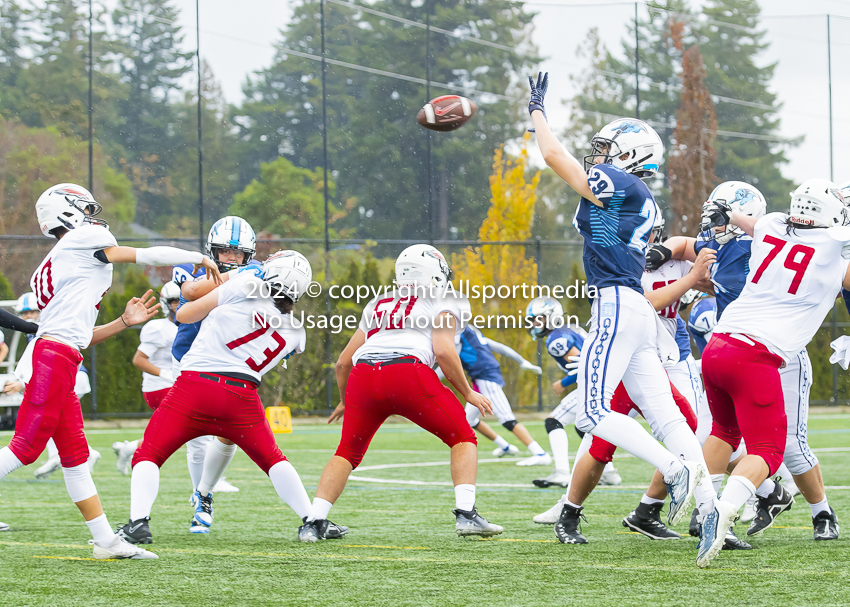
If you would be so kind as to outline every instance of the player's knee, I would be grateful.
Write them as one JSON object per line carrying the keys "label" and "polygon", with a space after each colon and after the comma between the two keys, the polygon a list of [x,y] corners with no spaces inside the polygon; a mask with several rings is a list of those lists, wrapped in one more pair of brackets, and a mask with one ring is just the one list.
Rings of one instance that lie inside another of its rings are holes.
{"label": "player's knee", "polygon": [[286,457],[282,453],[279,448],[272,453],[267,457],[259,463],[259,466],[265,474],[269,475],[269,470],[274,466],[281,462],[287,461]]}
{"label": "player's knee", "polygon": [[546,418],[545,422],[545,427],[547,434],[552,432],[558,429],[563,429],[563,425],[560,421],[554,418]]}
{"label": "player's knee", "polygon": [[804,453],[799,448],[792,452],[786,451],[784,455],[784,462],[792,475],[797,476],[804,474],[816,466],[819,462],[816,456],[812,453]]}
{"label": "player's knee", "polygon": [[502,423],[503,427],[508,430],[508,431],[513,432],[514,428],[518,425],[518,421],[515,419],[511,420],[508,420]]}
{"label": "player's knee", "polygon": [[63,473],[68,493],[71,499],[74,503],[78,503],[95,496],[97,492],[88,464],[85,460],[82,464],[71,467],[63,467]]}
{"label": "player's knee", "polygon": [[579,438],[583,439],[586,432],[582,431],[577,425],[574,427],[576,433],[579,437]]}
{"label": "player's knee", "polygon": [[668,421],[659,428],[659,440],[663,442],[674,432],[690,431],[692,433],[684,417],[679,417]]}
{"label": "player's knee", "polygon": [[348,461],[352,468],[352,470],[357,468],[362,461],[364,454],[362,453],[355,453],[343,448],[338,448],[334,455]]}
{"label": "player's knee", "polygon": [[480,422],[480,412],[476,406],[470,405],[466,405],[465,412],[467,421],[472,428],[476,428]]}
{"label": "player's knee", "polygon": [[15,435],[9,445],[9,448],[12,452],[24,466],[31,464],[37,461],[38,457],[44,450],[46,446],[46,441],[40,448],[29,441],[21,438]]}
{"label": "player's knee", "polygon": [[600,463],[607,464],[613,460],[613,455],[616,449],[613,445],[605,441],[595,437],[588,452],[591,457],[596,461]]}

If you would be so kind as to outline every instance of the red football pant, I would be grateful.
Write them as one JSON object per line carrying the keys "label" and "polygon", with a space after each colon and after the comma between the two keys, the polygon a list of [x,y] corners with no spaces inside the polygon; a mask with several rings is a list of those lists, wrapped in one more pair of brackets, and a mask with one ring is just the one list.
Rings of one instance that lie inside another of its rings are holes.
{"label": "red football pant", "polygon": [[731,445],[733,450],[737,450],[743,436],[748,454],[760,456],[768,465],[770,475],[774,474],[783,461],[786,442],[787,421],[779,371],[783,359],[768,350],[762,343],[750,344],[723,333],[713,335],[703,352],[702,368],[707,398],[713,419],[711,434]]}
{"label": "red football pant", "polygon": [[[621,381],[617,387],[612,397],[611,406],[611,411],[627,415],[632,409],[642,415],[640,409],[634,404]],[[589,453],[596,461],[603,463],[611,462],[617,447],[610,443],[598,437],[593,437]],[[691,430],[695,432],[697,427],[697,418],[687,399],[681,394],[671,382],[670,385],[674,400],[680,411],[683,415]]]}
{"label": "red football pant", "polygon": [[22,403],[17,416],[15,433],[8,447],[25,466],[35,462],[46,447],[48,441],[52,436],[58,450],[62,467],[74,467],[88,462],[89,450],[85,435],[80,402],[74,391],[78,368],[83,359],[81,353],[68,345],[45,339],[38,339],[33,352],[33,374],[25,389]]}
{"label": "red football pant", "polygon": [[464,408],[451,390],[442,384],[434,371],[426,365],[419,363],[399,363],[387,366],[360,364],[355,365],[348,379],[345,396],[345,407],[341,440],[335,455],[347,459],[354,469],[360,464],[374,435],[390,415],[403,416],[439,438],[450,447],[463,442],[477,444],[475,434],[466,419]]}
{"label": "red football pant", "polygon": [[277,445],[274,436],[266,419],[264,408],[254,388],[241,387],[224,384],[225,377],[212,373],[204,374],[219,377],[219,382],[201,378],[198,372],[186,371],[179,376],[166,397],[155,411],[145,431],[143,441],[133,458],[133,467],[140,461],[151,461],[160,467],[176,450],[189,441],[200,436],[213,435],[225,438],[235,443],[266,473],[275,464],[286,459]]}
{"label": "red football pant", "polygon": [[143,392],[143,397],[146,403],[151,409],[156,410],[170,391],[170,388],[155,391]]}

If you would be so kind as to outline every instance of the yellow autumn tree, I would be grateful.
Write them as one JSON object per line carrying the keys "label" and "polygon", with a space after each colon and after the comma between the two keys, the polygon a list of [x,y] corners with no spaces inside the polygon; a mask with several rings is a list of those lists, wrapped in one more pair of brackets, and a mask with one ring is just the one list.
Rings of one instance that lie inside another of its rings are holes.
{"label": "yellow autumn tree", "polygon": [[[532,362],[536,362],[536,347],[519,323],[528,302],[523,296],[522,285],[537,285],[537,265],[533,256],[527,256],[526,247],[521,245],[484,245],[477,247],[468,247],[462,253],[453,255],[452,261],[456,279],[469,282],[470,287],[503,287],[502,291],[510,290],[510,295],[488,300],[485,304],[480,297],[471,301],[473,315],[493,319],[493,327],[481,329],[484,334],[511,347]],[[531,238],[537,187],[540,177],[538,170],[529,181],[527,143],[530,137],[526,133],[519,155],[515,157],[505,153],[504,146],[500,146],[494,153],[493,173],[490,178],[491,204],[488,213],[479,230],[479,241],[486,242],[525,241]],[[517,364],[503,364],[502,370],[506,383],[505,391],[514,406],[528,406],[535,402],[536,376],[524,371],[520,374]],[[496,319],[504,317],[500,328],[496,328]],[[517,324],[506,324],[512,316]]]}

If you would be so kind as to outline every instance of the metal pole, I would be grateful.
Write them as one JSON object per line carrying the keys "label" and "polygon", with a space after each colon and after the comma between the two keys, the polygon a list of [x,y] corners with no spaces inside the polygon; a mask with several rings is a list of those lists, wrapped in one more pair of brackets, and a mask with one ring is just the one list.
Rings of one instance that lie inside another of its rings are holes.
{"label": "metal pole", "polygon": [[[539,286],[541,283],[542,249],[541,240],[541,236],[536,236],[536,250],[537,272],[536,280]],[[537,411],[543,411],[543,376],[541,373],[538,377],[537,396],[538,396]],[[543,352],[542,354],[543,341],[538,339],[537,342],[537,364],[542,370],[543,362]]]}
{"label": "metal pole", "polygon": [[[832,92],[831,49],[831,38],[830,15],[826,14],[827,36],[828,81],[829,135],[830,180],[834,179],[833,173],[834,169],[833,154],[834,156],[833,135],[833,115]],[[837,405],[838,399],[838,365],[831,365],[832,369],[832,403]],[[831,341],[837,339],[837,311],[835,306],[833,306],[831,317]]]}
{"label": "metal pole", "polygon": [[636,118],[640,119],[640,100],[639,77],[639,47],[638,24],[638,4],[636,1],[634,8],[635,38],[635,87],[636,109],[635,108]]}
{"label": "metal pole", "polygon": [[[320,4],[321,16],[321,38],[322,116],[323,163],[324,207],[324,247],[325,269],[325,282],[330,283],[330,267],[329,212],[328,164],[327,127],[327,118],[326,73],[327,69],[326,56],[325,11],[325,0],[321,0]],[[331,335],[328,329],[325,336],[326,362],[325,382],[326,386],[326,409],[332,409],[333,384],[334,376],[332,366]],[[331,303],[327,288],[325,289],[326,309],[327,317],[331,316]]]}
{"label": "metal pole", "polygon": [[[427,174],[427,191],[429,238],[429,242],[433,243],[434,239],[434,216],[432,186],[432,134],[430,130],[426,130],[427,136],[426,170]],[[431,100],[430,85],[430,2],[426,1],[426,103]]]}
{"label": "metal pole", "polygon": [[200,54],[199,0],[196,0],[196,31],[197,41],[196,52],[198,76],[197,91],[197,114],[198,124],[197,128],[198,142],[198,177],[199,181],[198,192],[199,231],[198,235],[199,243],[199,250],[204,251],[204,209],[203,186],[203,166],[202,143],[202,68]]}
{"label": "metal pole", "polygon": [[[93,77],[93,33],[92,29],[93,21],[93,0],[89,0],[88,5],[89,9],[88,24],[88,142],[88,190],[93,193]],[[90,356],[91,368],[90,377],[92,406],[91,411],[91,419],[97,419],[97,367],[96,346],[92,346]]]}

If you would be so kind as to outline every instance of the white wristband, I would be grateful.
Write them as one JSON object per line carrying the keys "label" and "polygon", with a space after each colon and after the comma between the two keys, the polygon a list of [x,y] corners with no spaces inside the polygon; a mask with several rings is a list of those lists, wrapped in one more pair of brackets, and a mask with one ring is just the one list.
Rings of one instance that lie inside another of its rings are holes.
{"label": "white wristband", "polygon": [[201,264],[205,256],[199,252],[185,250],[174,247],[164,246],[158,246],[146,248],[136,248],[136,263],[142,265],[163,266],[185,264]]}

